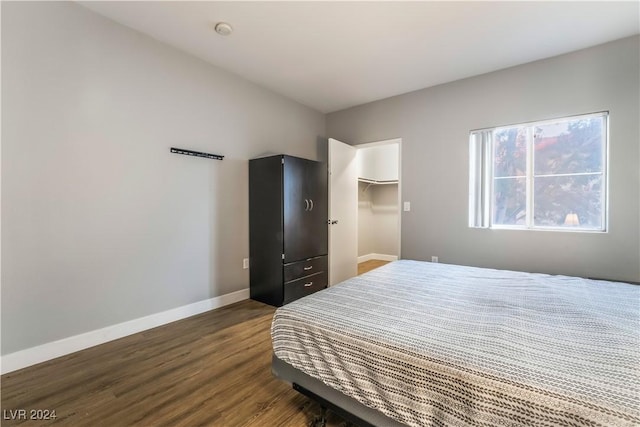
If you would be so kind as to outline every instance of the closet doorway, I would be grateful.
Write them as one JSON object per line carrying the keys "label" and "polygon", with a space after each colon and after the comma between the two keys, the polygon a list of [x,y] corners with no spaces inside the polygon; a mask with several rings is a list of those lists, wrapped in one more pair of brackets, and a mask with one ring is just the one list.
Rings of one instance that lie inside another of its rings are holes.
{"label": "closet doorway", "polygon": [[384,261],[393,261],[400,258],[401,199],[400,201],[401,138],[357,145],[356,159],[358,174],[358,257],[359,273],[367,271],[372,268],[382,265]]}

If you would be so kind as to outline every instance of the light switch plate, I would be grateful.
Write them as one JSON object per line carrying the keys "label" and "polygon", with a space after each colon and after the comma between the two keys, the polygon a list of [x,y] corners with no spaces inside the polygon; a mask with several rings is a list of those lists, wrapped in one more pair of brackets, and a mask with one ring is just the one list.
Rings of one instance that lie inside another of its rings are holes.
{"label": "light switch plate", "polygon": [[411,207],[410,209],[410,202],[404,202],[403,209],[406,212],[410,211]]}

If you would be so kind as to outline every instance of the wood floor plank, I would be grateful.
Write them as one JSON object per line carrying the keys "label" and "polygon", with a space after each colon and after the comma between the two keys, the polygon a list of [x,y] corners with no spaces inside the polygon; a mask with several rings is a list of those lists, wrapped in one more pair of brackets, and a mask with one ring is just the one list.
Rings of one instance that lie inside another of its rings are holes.
{"label": "wood floor plank", "polygon": [[390,262],[389,261],[375,260],[367,260],[369,261],[365,261],[358,264],[358,275],[363,274],[374,269],[382,266]]}
{"label": "wood floor plank", "polygon": [[[309,426],[320,411],[318,405],[291,389],[289,385],[274,378],[271,372],[271,349],[270,327],[275,307],[248,300],[133,335],[34,366],[1,376],[2,409],[6,411],[20,409],[47,409],[56,411],[56,420],[2,419],[2,426],[206,426],[241,427],[286,426]],[[331,413],[328,426],[333,427],[345,424],[340,418]]]}

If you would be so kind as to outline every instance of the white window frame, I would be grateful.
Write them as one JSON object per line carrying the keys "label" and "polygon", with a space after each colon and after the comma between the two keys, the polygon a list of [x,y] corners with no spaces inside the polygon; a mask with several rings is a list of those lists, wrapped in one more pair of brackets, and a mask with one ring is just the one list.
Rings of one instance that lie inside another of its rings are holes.
{"label": "white window frame", "polygon": [[[609,111],[576,115],[536,121],[472,130],[469,137],[470,161],[469,174],[469,228],[484,228],[500,230],[532,230],[595,233],[604,233],[608,232],[609,201]],[[602,192],[602,211],[601,228],[550,226],[534,225],[534,215],[535,197],[534,184],[535,178],[546,176],[534,174],[535,139],[531,132],[535,127],[565,121],[598,117],[603,118],[603,131],[604,143],[602,149],[603,162],[602,166],[603,172],[555,174],[549,176],[571,176],[591,174],[602,174],[603,179]],[[495,189],[495,180],[493,166],[495,155],[495,145],[493,141],[494,132],[500,129],[522,127],[527,128],[526,170],[524,178],[526,179],[526,223],[523,225],[493,224],[494,210],[493,196]]]}

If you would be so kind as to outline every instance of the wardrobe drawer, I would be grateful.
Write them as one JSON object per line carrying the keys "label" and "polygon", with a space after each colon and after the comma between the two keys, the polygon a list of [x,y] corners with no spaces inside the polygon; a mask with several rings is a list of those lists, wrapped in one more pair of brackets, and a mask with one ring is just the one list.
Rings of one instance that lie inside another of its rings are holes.
{"label": "wardrobe drawer", "polygon": [[288,303],[323,289],[327,287],[328,275],[326,271],[318,273],[285,283],[284,286],[284,304]]}
{"label": "wardrobe drawer", "polygon": [[303,277],[322,272],[326,272],[328,265],[327,266],[328,261],[327,256],[320,256],[301,261],[290,263],[284,265],[284,282],[288,282]]}

